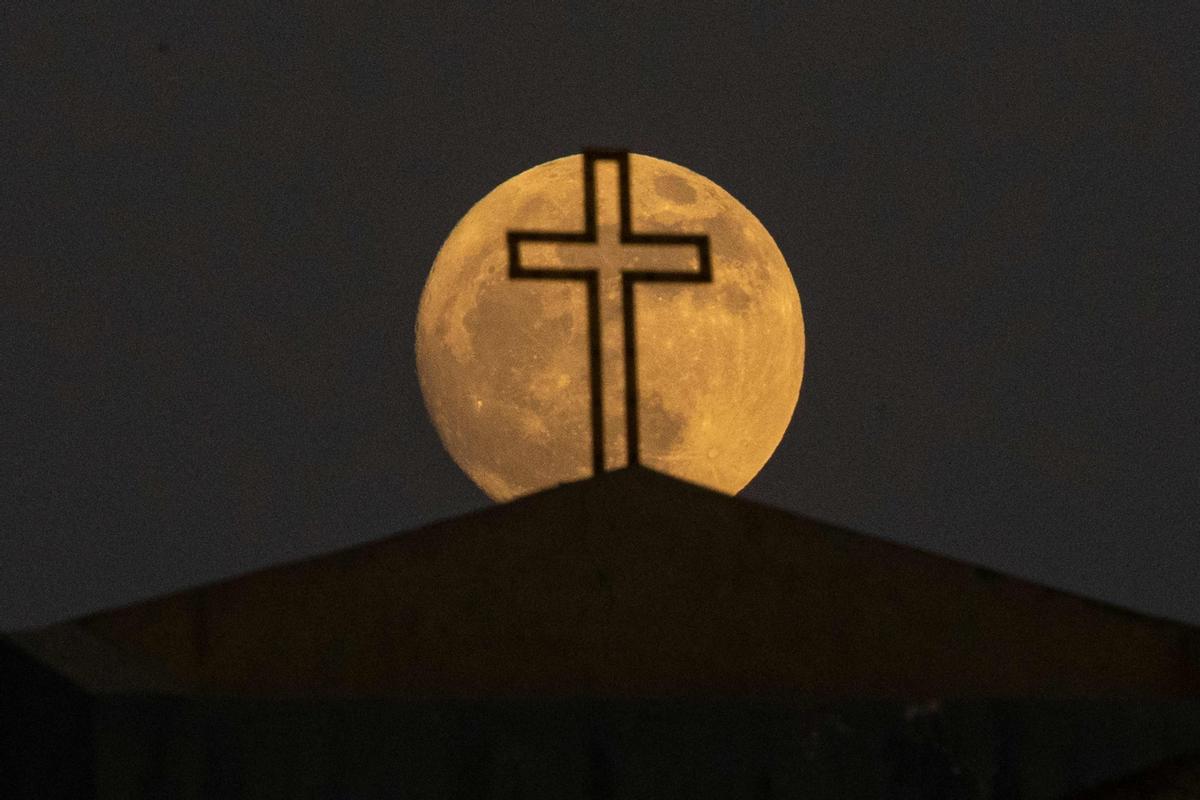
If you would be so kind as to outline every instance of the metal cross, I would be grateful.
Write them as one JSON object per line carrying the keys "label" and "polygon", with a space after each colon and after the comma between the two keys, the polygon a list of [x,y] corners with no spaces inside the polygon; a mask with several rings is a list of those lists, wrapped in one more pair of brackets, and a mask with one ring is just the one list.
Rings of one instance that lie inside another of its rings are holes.
{"label": "metal cross", "polygon": [[[708,235],[696,234],[636,233],[631,229],[629,151],[588,149],[583,151],[584,229],[578,232],[511,230],[507,232],[510,279],[575,280],[585,283],[587,293],[593,468],[595,475],[606,471],[602,342],[612,342],[612,335],[620,335],[623,371],[626,461],[631,465],[640,464],[636,357],[635,288],[637,282],[711,283],[712,274]],[[604,161],[615,162],[617,203],[610,194],[597,198],[597,164]],[[601,304],[616,296],[619,283],[621,331],[602,330]],[[637,248],[636,252],[655,266],[624,269],[618,260],[630,254],[626,246]],[[554,266],[538,265],[537,249],[554,244]],[[695,259],[688,258],[689,269],[678,269],[676,264],[681,247],[695,248]],[[614,229],[620,233],[615,237],[608,233]]]}

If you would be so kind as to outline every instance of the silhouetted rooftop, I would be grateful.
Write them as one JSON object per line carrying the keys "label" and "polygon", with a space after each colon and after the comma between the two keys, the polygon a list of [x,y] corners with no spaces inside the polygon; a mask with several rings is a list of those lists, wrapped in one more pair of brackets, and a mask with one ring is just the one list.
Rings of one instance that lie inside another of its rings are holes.
{"label": "silhouetted rooftop", "polygon": [[1073,795],[1067,800],[1193,800],[1200,797],[1200,753],[1193,753],[1189,755],[1172,758],[1131,775],[1114,780],[1094,789]]}
{"label": "silhouetted rooftop", "polygon": [[966,697],[1049,695],[1180,695],[1200,688],[1197,630],[1180,624],[1152,619],[715,492],[638,467],[605,474],[335,554],[275,568],[90,617],[39,636],[87,637],[143,663],[159,665],[173,683],[193,689],[266,695],[507,696],[795,696]]}

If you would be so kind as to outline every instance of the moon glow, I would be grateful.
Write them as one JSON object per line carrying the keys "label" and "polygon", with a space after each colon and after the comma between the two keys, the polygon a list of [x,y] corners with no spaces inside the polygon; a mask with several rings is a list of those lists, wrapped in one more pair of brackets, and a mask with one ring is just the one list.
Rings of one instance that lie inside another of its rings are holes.
{"label": "moon glow", "polygon": [[[434,261],[421,298],[416,321],[416,362],[421,390],[434,425],[452,458],[491,499],[505,500],[592,475],[587,308],[584,285],[576,281],[519,281],[508,278],[507,230],[583,230],[583,157],[577,154],[540,164],[503,182],[472,207],[451,232]],[[631,226],[635,232],[709,235],[713,283],[645,283],[636,285],[637,372],[642,465],[734,495],[759,472],[779,443],[792,417],[802,380],[805,342],[800,300],[788,266],[770,234],[748,210],[715,183],[684,167],[648,156],[630,154]],[[620,299],[602,302],[602,331],[620,330]],[[623,408],[605,403],[605,431],[622,431]],[[618,270],[617,252],[598,249],[597,263]],[[604,194],[610,183],[597,174],[597,206],[616,203]],[[604,365],[605,396],[615,371]],[[604,352],[621,344],[605,332]],[[606,220],[599,218],[599,233],[604,237]]]}

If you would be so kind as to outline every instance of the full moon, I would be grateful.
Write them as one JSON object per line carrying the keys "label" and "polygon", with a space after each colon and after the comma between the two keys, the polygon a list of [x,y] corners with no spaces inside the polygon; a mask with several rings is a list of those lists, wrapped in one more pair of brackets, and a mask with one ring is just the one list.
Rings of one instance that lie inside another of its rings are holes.
{"label": "full moon", "polygon": [[[592,475],[592,444],[588,310],[584,283],[568,280],[510,280],[506,233],[512,229],[575,232],[584,230],[583,155],[572,155],[540,164],[505,181],[476,203],[454,227],[438,253],[424,287],[416,322],[416,362],[421,390],[432,421],[452,458],[488,496],[501,501]],[[799,296],[790,271],[771,235],[751,212],[714,182],[677,164],[644,155],[630,154],[631,228],[636,233],[705,234],[710,240],[712,283],[635,283],[639,452],[643,466],[734,495],[760,471],[779,443],[794,413],[803,374],[805,339]],[[621,329],[619,295],[603,304],[602,327],[607,332]],[[597,174],[597,207],[615,207],[615,183]],[[623,429],[624,409],[610,402],[604,407],[605,429],[617,435]],[[605,361],[603,379],[620,374]],[[606,332],[605,359],[614,351]],[[597,259],[616,257],[606,250]]]}

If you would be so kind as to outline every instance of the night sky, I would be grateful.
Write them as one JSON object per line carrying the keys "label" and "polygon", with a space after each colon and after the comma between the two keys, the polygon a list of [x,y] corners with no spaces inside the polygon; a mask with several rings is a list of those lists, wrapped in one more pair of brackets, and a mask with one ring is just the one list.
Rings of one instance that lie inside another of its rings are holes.
{"label": "night sky", "polygon": [[1200,12],[1194,4],[1080,4],[1070,11],[838,3],[739,4],[681,15],[546,3],[542,9],[400,4],[201,10],[150,5],[9,3],[0,14],[0,535],[0,629],[39,624],[375,539],[490,504],[445,453],[424,410],[415,372],[413,327],[421,286],[443,239],[477,199],[516,172],[588,146],[625,148],[679,163],[719,183],[765,223],[793,270],[805,317],[808,361],[795,418],[778,451],[744,497],[1157,615],[1200,623],[1200,427],[1197,423],[1200,272]]}

